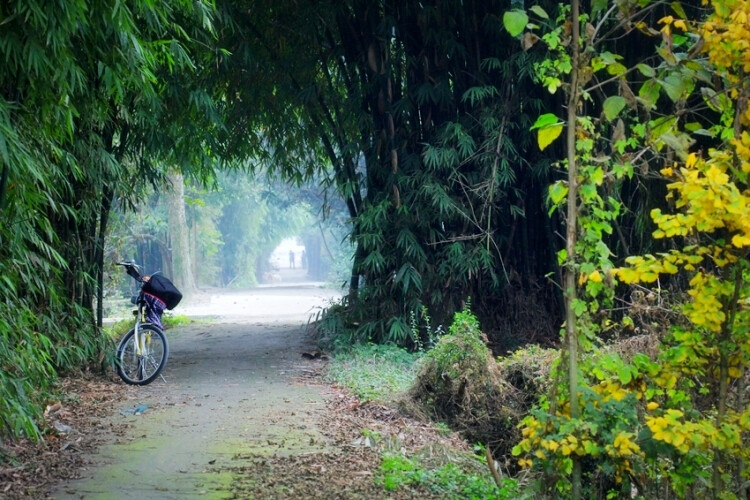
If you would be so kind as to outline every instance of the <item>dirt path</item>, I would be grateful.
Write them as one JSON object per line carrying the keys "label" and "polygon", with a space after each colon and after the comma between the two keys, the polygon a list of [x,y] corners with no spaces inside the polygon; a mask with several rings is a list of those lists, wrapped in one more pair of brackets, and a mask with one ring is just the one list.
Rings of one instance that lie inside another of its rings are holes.
{"label": "dirt path", "polygon": [[171,351],[164,378],[142,388],[91,376],[64,380],[69,398],[49,408],[48,422],[60,419],[75,427],[68,433],[50,435],[47,444],[19,449],[20,465],[2,471],[11,482],[0,493],[0,498],[111,499],[216,499],[223,498],[256,499],[429,499],[442,497],[423,486],[405,486],[388,493],[375,479],[384,452],[415,454],[435,465],[469,452],[468,446],[454,435],[446,436],[429,424],[408,418],[389,405],[361,402],[341,389],[329,385],[319,376],[325,361],[304,359],[301,354],[314,348],[305,332],[310,313],[327,304],[336,292],[293,281],[297,274],[287,270],[283,283],[242,293],[217,292],[180,307],[177,312],[195,317],[197,322],[167,331]]}
{"label": "dirt path", "polygon": [[175,311],[198,318],[198,322],[168,331],[171,353],[164,375],[166,382],[159,380],[143,388],[122,387],[129,394],[107,419],[107,425],[116,430],[125,429],[121,435],[113,435],[93,458],[98,465],[81,472],[83,479],[62,484],[51,495],[57,499],[136,498],[144,499],[232,498],[233,469],[243,457],[298,455],[325,451],[328,442],[319,429],[324,409],[323,386],[304,383],[319,362],[303,360],[301,353],[311,348],[305,344],[304,329],[310,313],[325,305],[336,292],[311,286],[288,287],[262,288],[251,292],[215,295],[206,302]]}

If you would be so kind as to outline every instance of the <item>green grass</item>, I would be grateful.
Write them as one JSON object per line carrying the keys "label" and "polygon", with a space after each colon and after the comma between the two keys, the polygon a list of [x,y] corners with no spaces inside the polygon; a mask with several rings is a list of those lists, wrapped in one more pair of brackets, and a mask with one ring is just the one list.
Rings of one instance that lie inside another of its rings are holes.
{"label": "green grass", "polygon": [[507,478],[502,480],[500,488],[495,484],[489,473],[483,474],[472,471],[466,470],[455,463],[451,463],[435,468],[429,468],[422,465],[419,461],[396,454],[385,454],[377,475],[377,480],[388,491],[395,491],[401,488],[411,485],[426,487],[443,498],[458,499],[494,500],[517,499],[521,498],[517,481]]}
{"label": "green grass", "polygon": [[386,400],[396,394],[402,393],[410,387],[414,380],[416,370],[415,365],[419,355],[410,353],[403,349],[392,345],[361,344],[355,346],[348,350],[336,354],[329,364],[328,375],[336,383],[349,389],[363,401]]}
{"label": "green grass", "polygon": [[[131,329],[133,328],[134,320],[131,315],[131,318],[118,321],[109,326],[104,329],[107,334],[112,338],[118,339],[127,333]],[[175,315],[171,313],[165,313],[162,317],[162,322],[165,331],[178,326],[192,323],[194,321],[185,315]]]}

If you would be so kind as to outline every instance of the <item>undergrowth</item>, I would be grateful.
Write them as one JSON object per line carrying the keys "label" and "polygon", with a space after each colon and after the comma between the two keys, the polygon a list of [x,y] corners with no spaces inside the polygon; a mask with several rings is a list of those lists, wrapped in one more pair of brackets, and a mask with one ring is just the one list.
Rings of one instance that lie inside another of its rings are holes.
{"label": "undergrowth", "polygon": [[499,487],[488,474],[481,474],[465,470],[455,463],[449,463],[436,468],[429,468],[418,461],[396,454],[386,454],[383,458],[376,480],[388,491],[395,491],[402,487],[411,485],[420,486],[425,486],[443,498],[462,499],[504,500],[512,498],[516,499],[520,498],[518,485],[515,480],[506,478],[501,480]]}
{"label": "undergrowth", "polygon": [[[414,396],[414,388],[419,385],[417,375],[418,367],[423,367],[419,373],[423,375],[425,362],[434,367],[440,366],[443,379],[437,373],[436,378],[442,380],[447,376],[449,386],[456,379],[464,379],[468,372],[487,370],[486,365],[494,363],[485,345],[476,319],[467,309],[456,315],[449,334],[443,337],[436,347],[426,353],[422,352],[412,353],[393,345],[358,344],[335,355],[329,366],[328,375],[332,381],[350,390],[364,401],[393,401],[404,395]],[[494,481],[483,458],[471,455],[464,460],[453,460],[448,463],[435,463],[417,455],[411,457],[388,450],[383,453],[382,463],[376,475],[376,481],[387,491],[413,487],[428,488],[441,497],[456,499],[497,499],[520,498],[518,481],[509,478],[501,479],[499,487]],[[445,430],[450,430],[446,423],[442,422],[438,426]]]}
{"label": "undergrowth", "polygon": [[414,381],[415,371],[415,362],[419,356],[393,345],[359,344],[335,355],[328,368],[328,375],[336,383],[350,390],[362,401],[387,400],[397,394],[405,392]]}

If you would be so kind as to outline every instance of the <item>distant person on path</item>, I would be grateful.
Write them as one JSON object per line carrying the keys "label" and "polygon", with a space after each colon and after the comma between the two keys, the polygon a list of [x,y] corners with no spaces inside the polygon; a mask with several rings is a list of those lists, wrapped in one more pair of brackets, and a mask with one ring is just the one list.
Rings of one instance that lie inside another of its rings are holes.
{"label": "distant person on path", "polygon": [[290,250],[289,253],[289,266],[291,269],[295,269],[295,255],[293,250]]}
{"label": "distant person on path", "polygon": [[306,251],[304,250],[302,250],[301,257],[301,265],[303,269],[306,269],[307,265]]}

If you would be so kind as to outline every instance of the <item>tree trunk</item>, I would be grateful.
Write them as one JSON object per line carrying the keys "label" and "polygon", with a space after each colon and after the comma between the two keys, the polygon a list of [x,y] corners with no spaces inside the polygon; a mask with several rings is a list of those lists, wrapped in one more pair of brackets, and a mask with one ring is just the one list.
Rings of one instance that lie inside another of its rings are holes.
{"label": "tree trunk", "polygon": [[100,208],[99,227],[96,243],[95,258],[97,289],[97,301],[96,322],[97,328],[102,328],[104,311],[103,312],[104,268],[104,250],[107,230],[108,220],[112,204],[113,194],[111,188],[105,186],[102,196]]}
{"label": "tree trunk", "polygon": [[184,181],[181,173],[175,172],[169,175],[169,179],[172,185],[172,189],[168,195],[168,222],[171,239],[172,279],[176,286],[181,290],[184,295],[188,295],[195,290],[196,286],[192,270],[192,257],[190,253],[190,246],[184,199]]}

